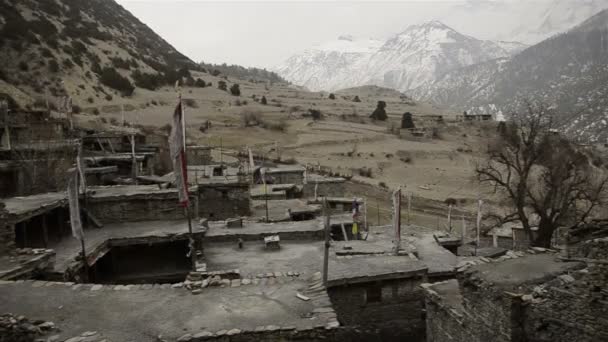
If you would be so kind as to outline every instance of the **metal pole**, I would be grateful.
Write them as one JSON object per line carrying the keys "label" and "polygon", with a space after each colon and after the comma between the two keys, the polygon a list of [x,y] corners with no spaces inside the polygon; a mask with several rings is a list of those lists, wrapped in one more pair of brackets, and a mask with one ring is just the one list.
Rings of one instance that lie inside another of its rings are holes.
{"label": "metal pole", "polygon": [[325,237],[324,252],[323,275],[323,285],[327,288],[328,274],[328,264],[329,252],[330,242],[329,238],[330,234],[329,235],[330,225],[330,217],[326,198],[324,198],[323,203],[323,208],[325,217],[324,224]]}

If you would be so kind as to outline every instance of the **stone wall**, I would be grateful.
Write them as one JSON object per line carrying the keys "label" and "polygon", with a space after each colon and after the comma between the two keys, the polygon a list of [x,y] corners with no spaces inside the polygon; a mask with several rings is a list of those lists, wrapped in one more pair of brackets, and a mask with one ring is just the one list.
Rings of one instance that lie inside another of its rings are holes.
{"label": "stone wall", "polygon": [[200,217],[212,220],[223,220],[243,216],[249,216],[251,212],[250,205],[249,188],[249,184],[231,184],[229,185],[200,185],[198,195],[199,200],[198,209],[198,213]]}
{"label": "stone wall", "polygon": [[555,280],[544,285],[534,293],[534,297],[529,299],[529,304],[527,308],[524,323],[524,329],[529,340],[539,342],[583,342],[608,341],[608,294],[606,287],[608,283],[608,263],[593,264],[587,269],[562,276]]}
{"label": "stone wall", "polygon": [[103,198],[90,198],[87,202],[87,208],[92,214],[96,218],[104,224],[113,223],[158,220],[176,220],[185,218],[184,209],[177,204],[177,193],[171,193],[169,194],[162,194],[134,196],[122,196]]}
{"label": "stone wall", "polygon": [[390,280],[334,287],[330,288],[328,292],[341,325],[351,327],[373,328],[377,329],[382,341],[425,341],[424,303],[422,289],[418,286],[422,283],[420,278],[416,279],[406,279]]}

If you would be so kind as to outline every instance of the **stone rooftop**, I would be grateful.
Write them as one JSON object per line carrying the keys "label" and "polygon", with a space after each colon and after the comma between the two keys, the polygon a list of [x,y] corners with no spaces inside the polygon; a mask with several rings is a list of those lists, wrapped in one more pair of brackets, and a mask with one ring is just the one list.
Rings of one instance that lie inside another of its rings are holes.
{"label": "stone rooftop", "polygon": [[[106,249],[105,242],[110,240],[146,238],[153,239],[153,238],[166,239],[182,235],[185,239],[188,232],[187,220],[180,220],[178,221],[149,221],[109,224],[99,229],[93,228],[85,229],[84,233],[85,239],[85,247],[88,257],[90,258]],[[66,237],[59,242],[50,246],[56,253],[56,259],[55,270],[62,273],[74,262],[74,258],[81,252],[80,242],[76,238]],[[196,233],[203,233],[197,224],[193,224],[193,231]]]}
{"label": "stone rooftop", "polygon": [[521,286],[538,284],[543,283],[567,272],[583,268],[585,265],[579,262],[565,262],[557,259],[558,254],[552,253],[545,253],[541,254],[526,254],[520,257],[499,262],[484,263],[473,266],[466,271],[469,277],[476,277],[505,290],[511,290]]}
{"label": "stone rooftop", "polygon": [[67,204],[67,192],[51,192],[49,193],[44,193],[30,196],[6,198],[2,200],[4,208],[9,216],[9,220],[20,220],[34,216],[39,215],[39,214]]}
{"label": "stone rooftop", "polygon": [[276,277],[271,285],[267,279],[245,285],[236,282],[226,287],[207,288],[196,295],[178,285],[120,285],[114,286],[33,281],[0,282],[0,311],[23,315],[29,318],[54,322],[60,330],[54,332],[61,341],[90,332],[97,332],[112,341],[151,341],[162,335],[163,339],[174,341],[186,334],[215,334],[237,333],[232,329],[246,330],[287,328],[292,329],[307,329],[337,324],[326,294],[307,302],[296,298],[296,293],[307,293],[311,284],[296,277]]}
{"label": "stone rooftop", "polygon": [[328,287],[349,284],[375,281],[389,279],[397,279],[411,277],[421,277],[427,273],[427,266],[422,262],[406,256],[380,255],[370,256],[361,256],[338,258],[332,256],[329,263],[328,280]]}

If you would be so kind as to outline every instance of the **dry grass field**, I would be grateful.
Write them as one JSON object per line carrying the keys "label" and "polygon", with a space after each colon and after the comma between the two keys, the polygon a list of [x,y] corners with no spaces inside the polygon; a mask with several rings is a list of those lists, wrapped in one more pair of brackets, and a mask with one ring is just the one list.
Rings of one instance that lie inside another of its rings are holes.
{"label": "dry grass field", "polygon": [[[374,87],[360,87],[337,92],[332,101],[328,93],[310,92],[291,85],[256,83],[233,79],[226,80],[206,74],[195,75],[214,85],[204,88],[181,88],[183,99],[187,105],[188,139],[190,143],[222,147],[224,151],[241,150],[248,146],[257,154],[273,159],[280,155],[283,160],[292,158],[303,165],[320,166],[337,174],[348,175],[357,183],[383,189],[395,189],[400,186],[417,197],[431,200],[440,204],[447,198],[457,198],[462,209],[473,211],[476,199],[481,195],[479,186],[474,179],[473,171],[488,134],[492,132],[491,124],[464,124],[455,122],[455,115],[427,104],[415,103],[393,90]],[[169,124],[178,95],[173,88],[164,88],[155,92],[137,89],[135,95],[121,102],[98,108],[100,115],[78,115],[81,125],[105,126],[122,120],[121,105],[124,110],[125,120],[132,124],[159,127]],[[408,134],[399,134],[401,115],[405,112],[412,112],[417,126],[436,127],[435,137],[414,137]],[[374,122],[368,118],[378,101],[386,101],[389,119],[385,122]],[[241,95],[235,96],[216,87],[220,80],[226,81],[228,88],[235,82],[240,85]],[[440,124],[430,124],[423,119],[433,115],[443,115],[445,122]],[[323,118],[315,121],[309,115],[309,109],[321,111]],[[434,215],[416,223],[438,225]],[[382,210],[389,210],[391,204],[380,199]],[[199,129],[208,120],[212,127],[204,132]],[[367,190],[363,187],[352,192],[364,195]],[[381,223],[385,222],[390,213],[383,213]],[[263,95],[268,103],[264,106],[259,102]],[[94,109],[85,107],[84,112],[92,113]],[[352,101],[357,95],[361,102]],[[248,117],[250,121],[247,125],[244,117]],[[231,160],[225,155],[223,160]]]}

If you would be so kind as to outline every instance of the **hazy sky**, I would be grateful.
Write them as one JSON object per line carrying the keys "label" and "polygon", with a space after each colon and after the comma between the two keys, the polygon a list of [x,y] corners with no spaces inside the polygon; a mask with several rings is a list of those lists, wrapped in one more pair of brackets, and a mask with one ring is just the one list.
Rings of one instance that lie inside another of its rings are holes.
{"label": "hazy sky", "polygon": [[236,64],[271,68],[279,64],[293,54],[309,47],[346,34],[362,37],[384,38],[401,31],[410,25],[434,19],[439,19],[463,33],[484,39],[496,38],[500,34],[508,33],[527,20],[523,17],[533,12],[524,9],[546,0],[446,0],[369,2],[351,1],[308,1],[304,2],[264,1],[140,0],[117,0],[120,4],[149,26],[179,50],[195,61]]}

